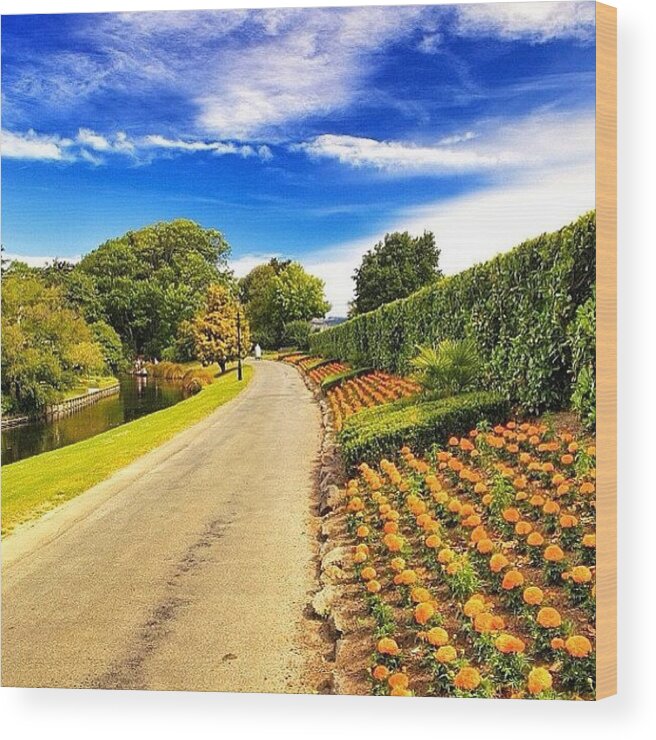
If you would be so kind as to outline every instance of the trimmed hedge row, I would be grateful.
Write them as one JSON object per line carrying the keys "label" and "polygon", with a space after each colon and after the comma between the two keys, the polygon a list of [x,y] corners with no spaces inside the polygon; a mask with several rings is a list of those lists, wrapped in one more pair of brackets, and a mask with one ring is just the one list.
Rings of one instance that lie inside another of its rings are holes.
{"label": "trimmed hedge row", "polygon": [[571,400],[572,409],[579,415],[586,429],[594,429],[596,421],[596,292],[581,306],[577,310],[575,319],[570,330],[572,354],[572,371],[574,379],[573,390]]}
{"label": "trimmed hedge row", "polygon": [[421,452],[436,444],[444,444],[450,436],[465,434],[480,422],[486,420],[493,424],[505,421],[510,411],[510,404],[499,394],[491,392],[474,392],[443,399],[422,402],[412,398],[412,403],[407,399],[364,410],[347,419],[338,437],[344,462],[349,470],[361,463],[377,464],[382,457],[395,458],[404,444],[408,445],[416,452]]}
{"label": "trimmed hedge row", "polygon": [[481,386],[497,390],[527,413],[568,407],[574,383],[572,359],[572,329],[577,310],[591,296],[596,280],[595,259],[596,227],[595,212],[590,212],[557,232],[542,235],[490,260],[455,275],[442,279],[407,298],[393,302],[312,336],[310,342],[311,352],[402,374],[407,374],[418,344],[434,344],[446,338],[473,337],[486,364]]}

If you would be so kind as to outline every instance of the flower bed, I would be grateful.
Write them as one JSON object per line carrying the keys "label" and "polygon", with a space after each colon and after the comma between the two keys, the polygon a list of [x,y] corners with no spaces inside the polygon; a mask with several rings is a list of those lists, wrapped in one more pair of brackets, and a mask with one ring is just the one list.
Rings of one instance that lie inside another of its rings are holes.
{"label": "flower bed", "polygon": [[361,463],[358,477],[350,480],[346,488],[346,520],[352,543],[353,568],[369,613],[370,673],[371,690],[374,694],[523,698],[594,698],[595,666],[595,451],[593,439],[575,439],[569,431],[552,432],[545,424],[514,423],[475,429],[422,459],[404,446],[398,464],[382,458],[377,466]]}
{"label": "flower bed", "polygon": [[341,430],[345,419],[363,409],[383,404],[418,393],[421,389],[419,385],[412,380],[380,371],[373,371],[346,380],[342,383],[328,390],[327,395],[333,413],[336,430]]}

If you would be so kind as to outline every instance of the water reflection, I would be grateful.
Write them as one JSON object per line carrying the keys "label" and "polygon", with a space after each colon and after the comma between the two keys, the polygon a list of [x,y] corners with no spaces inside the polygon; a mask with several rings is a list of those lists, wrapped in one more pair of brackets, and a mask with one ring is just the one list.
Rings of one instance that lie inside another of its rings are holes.
{"label": "water reflection", "polygon": [[40,421],[2,431],[2,465],[9,464],[18,460],[78,442],[145,415],[172,405],[183,399],[185,395],[179,383],[143,376],[125,376],[120,378],[120,393],[104,398],[65,417],[47,422]]}

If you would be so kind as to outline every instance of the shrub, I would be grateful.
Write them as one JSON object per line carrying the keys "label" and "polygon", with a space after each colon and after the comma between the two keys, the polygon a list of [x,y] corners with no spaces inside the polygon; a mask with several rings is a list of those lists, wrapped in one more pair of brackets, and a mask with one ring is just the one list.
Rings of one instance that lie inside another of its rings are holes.
{"label": "shrub", "polygon": [[305,351],[309,350],[309,340],[312,328],[309,321],[299,320],[294,320],[284,325],[283,342],[290,345],[294,346],[300,350]]}
{"label": "shrub", "polygon": [[445,339],[436,347],[425,346],[418,348],[418,355],[413,359],[411,364],[421,385],[427,390],[443,396],[453,395],[473,388],[478,380],[482,369],[482,362],[474,342],[470,339],[459,340]]}
{"label": "shrub", "polygon": [[575,319],[570,329],[570,340],[572,356],[572,373],[574,380],[571,400],[572,408],[578,413],[586,429],[593,429],[596,422],[596,295],[594,291],[592,296],[581,306],[577,310]]}
{"label": "shrub", "polygon": [[502,421],[509,413],[510,405],[501,395],[491,392],[475,392],[416,404],[416,399],[406,399],[361,411],[347,419],[339,435],[344,461],[349,469],[362,462],[374,464],[383,457],[393,458],[406,443],[416,452],[428,449],[435,444],[444,444],[449,437],[466,433],[484,419],[494,424]]}
{"label": "shrub", "polygon": [[402,374],[408,373],[417,344],[436,344],[445,339],[472,337],[485,360],[484,375],[489,387],[499,391],[526,412],[537,413],[545,409],[559,409],[569,405],[572,393],[572,351],[569,332],[577,310],[591,295],[595,282],[595,251],[596,229],[595,213],[590,212],[557,232],[541,235],[487,262],[438,281],[407,298],[393,302],[310,337],[311,352],[334,357]]}

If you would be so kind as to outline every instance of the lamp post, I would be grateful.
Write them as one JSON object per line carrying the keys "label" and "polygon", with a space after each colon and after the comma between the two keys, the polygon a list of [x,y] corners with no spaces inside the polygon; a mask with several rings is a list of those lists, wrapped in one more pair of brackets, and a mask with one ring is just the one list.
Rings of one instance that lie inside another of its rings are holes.
{"label": "lamp post", "polygon": [[240,308],[238,305],[237,316],[237,338],[238,352],[237,375],[238,381],[241,381],[243,376],[242,373],[241,346],[241,315]]}

